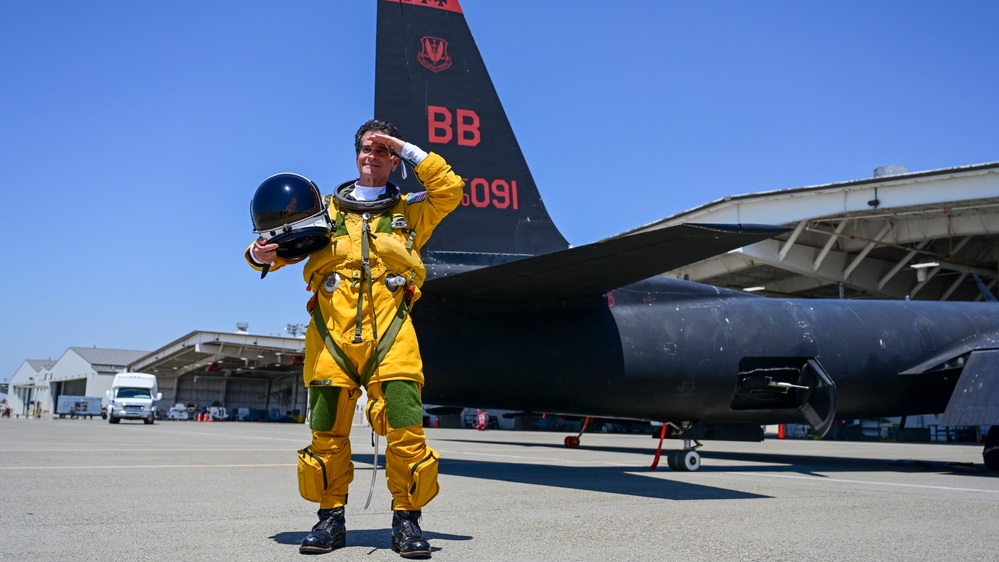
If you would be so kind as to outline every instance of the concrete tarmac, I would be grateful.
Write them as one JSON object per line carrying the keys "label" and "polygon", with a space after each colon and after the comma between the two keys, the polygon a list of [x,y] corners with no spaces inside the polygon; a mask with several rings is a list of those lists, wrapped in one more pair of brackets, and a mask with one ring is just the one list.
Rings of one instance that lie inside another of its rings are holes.
{"label": "concrete tarmac", "polygon": [[[424,512],[423,527],[436,561],[501,560],[527,561],[762,560],[999,560],[999,476],[983,471],[980,445],[769,440],[762,443],[705,442],[699,472],[671,472],[663,459],[656,471],[649,470],[657,440],[641,435],[584,434],[581,449],[566,449],[560,433],[428,429],[430,444],[441,452],[441,493]],[[380,469],[370,508],[363,509],[371,477],[372,450],[369,430],[358,426],[352,435],[355,477],[347,510],[348,547],[314,558],[299,555],[297,547],[315,522],[316,505],[302,500],[297,490],[295,450],[309,444],[308,428],[299,424],[159,422],[151,426],[126,421],[114,426],[100,420],[0,420],[0,560],[369,560],[401,560],[390,548],[390,498]]]}

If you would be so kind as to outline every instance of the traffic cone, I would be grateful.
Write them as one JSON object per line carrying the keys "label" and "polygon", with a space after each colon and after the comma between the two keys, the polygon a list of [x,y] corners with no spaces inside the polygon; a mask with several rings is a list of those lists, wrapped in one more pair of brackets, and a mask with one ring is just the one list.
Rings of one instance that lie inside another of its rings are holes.
{"label": "traffic cone", "polygon": [[785,431],[785,425],[783,424],[779,424],[778,429],[778,439],[785,439],[786,436]]}

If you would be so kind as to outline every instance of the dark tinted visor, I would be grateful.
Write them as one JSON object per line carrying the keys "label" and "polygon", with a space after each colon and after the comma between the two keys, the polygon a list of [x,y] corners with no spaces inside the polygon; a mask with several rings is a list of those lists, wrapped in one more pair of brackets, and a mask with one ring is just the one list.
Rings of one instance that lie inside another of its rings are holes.
{"label": "dark tinted visor", "polygon": [[322,210],[321,198],[318,190],[310,180],[296,174],[278,174],[268,178],[257,188],[250,205],[251,218],[256,230],[267,230],[276,228],[311,217]]}

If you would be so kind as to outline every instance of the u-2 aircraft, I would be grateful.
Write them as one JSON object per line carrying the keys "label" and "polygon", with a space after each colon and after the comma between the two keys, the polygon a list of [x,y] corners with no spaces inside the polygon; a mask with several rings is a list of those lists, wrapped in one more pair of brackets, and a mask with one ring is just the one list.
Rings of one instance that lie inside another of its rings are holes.
{"label": "u-2 aircraft", "polygon": [[[761,424],[806,423],[823,436],[834,420],[944,413],[943,425],[997,425],[999,416],[999,304],[978,303],[770,298],[657,275],[663,272],[786,232],[785,227],[743,224],[688,224],[616,237],[572,248],[550,219],[457,0],[377,0],[375,117],[396,124],[410,142],[442,154],[467,183],[461,205],[440,224],[423,253],[429,274],[413,316],[420,338],[426,376],[424,402],[437,405],[659,421],[685,446],[667,454],[672,469],[697,470],[701,438],[763,439]],[[404,192],[423,190],[412,175],[398,183]],[[565,445],[578,447],[578,437]]]}

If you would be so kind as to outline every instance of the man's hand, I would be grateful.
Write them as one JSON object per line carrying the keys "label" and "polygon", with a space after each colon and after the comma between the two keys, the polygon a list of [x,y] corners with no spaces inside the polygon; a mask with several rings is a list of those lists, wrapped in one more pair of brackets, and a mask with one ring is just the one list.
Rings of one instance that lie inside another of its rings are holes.
{"label": "man's hand", "polygon": [[257,263],[262,265],[273,263],[277,255],[278,244],[270,243],[265,239],[261,237],[256,240],[251,248],[251,252],[252,256]]}
{"label": "man's hand", "polygon": [[402,151],[405,145],[405,141],[383,133],[373,131],[368,137],[375,143],[383,144],[387,146],[397,154],[401,154]]}

